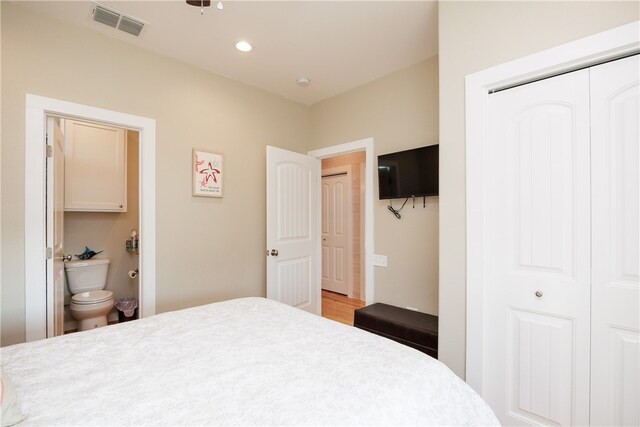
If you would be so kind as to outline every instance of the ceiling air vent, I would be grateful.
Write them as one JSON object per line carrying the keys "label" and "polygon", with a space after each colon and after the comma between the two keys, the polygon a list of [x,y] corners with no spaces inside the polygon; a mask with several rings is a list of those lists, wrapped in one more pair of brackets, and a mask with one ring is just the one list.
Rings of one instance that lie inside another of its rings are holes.
{"label": "ceiling air vent", "polygon": [[93,12],[93,20],[117,29],[137,37],[141,32],[145,24],[144,22],[124,15],[117,11],[97,3],[95,5]]}
{"label": "ceiling air vent", "polygon": [[123,15],[117,28],[122,31],[126,32],[138,37],[144,26],[144,23],[138,21],[133,19]]}
{"label": "ceiling air vent", "polygon": [[102,23],[111,27],[116,28],[119,20],[122,15],[101,5],[97,4],[94,10],[93,17],[94,21]]}

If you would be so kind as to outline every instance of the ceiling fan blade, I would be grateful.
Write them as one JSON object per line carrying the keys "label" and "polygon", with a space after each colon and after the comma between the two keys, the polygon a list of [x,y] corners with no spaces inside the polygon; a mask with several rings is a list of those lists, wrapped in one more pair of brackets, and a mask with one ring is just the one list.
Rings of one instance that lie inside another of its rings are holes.
{"label": "ceiling fan blade", "polygon": [[200,7],[209,7],[211,4],[211,0],[186,0],[186,3],[193,6]]}

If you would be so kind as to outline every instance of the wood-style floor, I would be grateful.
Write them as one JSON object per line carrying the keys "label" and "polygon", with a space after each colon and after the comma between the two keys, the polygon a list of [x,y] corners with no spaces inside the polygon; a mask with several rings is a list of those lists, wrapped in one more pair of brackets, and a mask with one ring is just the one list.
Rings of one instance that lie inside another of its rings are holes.
{"label": "wood-style floor", "polygon": [[354,311],[365,306],[365,302],[355,299],[348,298],[347,296],[333,292],[322,290],[322,316],[329,319],[353,326],[354,315]]}

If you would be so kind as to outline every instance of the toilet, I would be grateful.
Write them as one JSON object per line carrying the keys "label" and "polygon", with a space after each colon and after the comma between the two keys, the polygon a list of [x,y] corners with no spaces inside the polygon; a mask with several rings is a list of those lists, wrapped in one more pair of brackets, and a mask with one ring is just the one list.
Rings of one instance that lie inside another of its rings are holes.
{"label": "toilet", "polygon": [[66,262],[65,269],[68,288],[72,295],[69,307],[72,317],[78,321],[78,331],[83,331],[100,327],[107,325],[107,316],[114,305],[113,292],[104,290],[110,261],[109,259],[91,259]]}

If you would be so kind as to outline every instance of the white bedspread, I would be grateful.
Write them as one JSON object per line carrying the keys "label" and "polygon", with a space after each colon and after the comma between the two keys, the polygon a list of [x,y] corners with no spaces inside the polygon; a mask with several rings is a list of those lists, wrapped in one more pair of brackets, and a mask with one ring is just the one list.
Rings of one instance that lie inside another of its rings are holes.
{"label": "white bedspread", "polygon": [[0,354],[3,367],[15,384],[27,425],[262,425],[321,424],[497,425],[498,421],[484,401],[468,386],[441,363],[418,351],[364,331],[315,316],[276,302],[260,298],[244,298],[159,315],[140,320],[46,340],[2,348]]}

